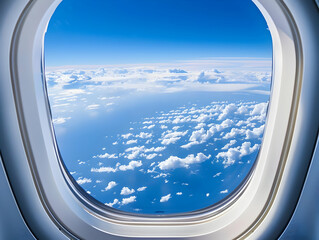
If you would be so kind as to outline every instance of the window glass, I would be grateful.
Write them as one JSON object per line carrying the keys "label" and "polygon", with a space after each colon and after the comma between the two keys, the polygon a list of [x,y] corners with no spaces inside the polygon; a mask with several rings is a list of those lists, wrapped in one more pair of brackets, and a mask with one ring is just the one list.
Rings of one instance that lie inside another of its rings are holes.
{"label": "window glass", "polygon": [[210,206],[228,197],[242,182],[254,165],[262,142],[270,93],[272,58],[271,36],[263,16],[250,0],[225,0],[221,1],[203,0],[109,0],[105,1],[73,0],[64,0],[52,16],[45,39],[46,80],[56,139],[62,160],[73,178],[87,193],[107,206],[133,213],[161,215],[194,211]]}

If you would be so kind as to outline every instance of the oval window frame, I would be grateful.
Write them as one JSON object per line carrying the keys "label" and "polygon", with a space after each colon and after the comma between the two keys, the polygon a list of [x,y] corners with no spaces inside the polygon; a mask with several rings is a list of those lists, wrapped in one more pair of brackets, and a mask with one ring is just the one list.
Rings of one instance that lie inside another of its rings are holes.
{"label": "oval window frame", "polygon": [[[44,33],[49,20],[60,0],[29,1],[18,19],[13,36],[11,46],[10,66],[14,100],[12,105],[16,110],[18,116],[16,121],[19,125],[20,135],[15,154],[11,148],[13,158],[11,162],[6,164],[11,180],[15,171],[21,173],[11,184],[25,183],[33,189],[32,196],[17,197],[19,205],[32,230],[36,228],[34,224],[41,222],[51,222],[55,224],[46,230],[40,227],[36,236],[60,236],[61,231],[65,236],[73,238],[84,238],[105,239],[106,235],[111,239],[124,237],[191,238],[195,237],[228,238],[240,238],[250,236],[258,236],[267,222],[276,218],[272,212],[285,210],[283,203],[288,196],[296,197],[296,193],[283,194],[289,190],[280,189],[293,177],[288,174],[295,171],[303,159],[291,155],[290,149],[302,133],[294,131],[296,125],[298,108],[301,100],[303,57],[301,41],[296,24],[285,4],[281,1],[272,2],[265,0],[254,1],[262,12],[272,33],[274,54],[273,88],[264,139],[255,172],[234,200],[213,211],[186,216],[163,218],[148,218],[107,212],[81,196],[63,168],[57,152],[43,79],[43,63],[38,61],[43,58],[42,48]],[[36,209],[41,210],[39,216],[32,216],[31,204],[36,204]],[[288,212],[279,218],[288,217]],[[48,235],[48,229],[54,231]],[[307,170],[303,168],[304,175]]]}

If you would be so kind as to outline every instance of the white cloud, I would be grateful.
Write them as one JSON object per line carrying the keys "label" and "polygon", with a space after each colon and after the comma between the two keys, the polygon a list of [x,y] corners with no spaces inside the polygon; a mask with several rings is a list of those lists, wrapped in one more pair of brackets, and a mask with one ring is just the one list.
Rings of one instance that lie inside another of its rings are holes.
{"label": "white cloud", "polygon": [[142,162],[140,161],[132,161],[127,165],[123,165],[119,166],[119,169],[122,171],[133,170],[138,167],[142,166]]}
{"label": "white cloud", "polygon": [[171,198],[171,194],[168,194],[168,195],[161,197],[160,201],[161,203],[166,202]]}
{"label": "white cloud", "polygon": [[177,192],[176,195],[180,196],[181,194],[182,196],[182,192]]}
{"label": "white cloud", "polygon": [[80,185],[87,183],[91,183],[93,181],[91,179],[79,177],[77,181],[76,182]]}
{"label": "white cloud", "polygon": [[128,134],[124,134],[120,135],[125,139],[127,139],[134,134],[130,133],[126,133]]}
{"label": "white cloud", "polygon": [[95,110],[99,108],[101,106],[98,104],[93,104],[89,105],[85,108],[88,110]]}
{"label": "white cloud", "polygon": [[[166,149],[166,147],[157,147],[145,148],[145,146],[135,146],[137,147],[132,147],[125,150],[125,152],[132,152],[126,156],[128,157],[126,158],[130,159],[134,159],[138,157],[141,153],[141,157],[143,152],[147,153],[152,152],[160,152]],[[153,157],[156,155],[152,155],[149,157]]]}
{"label": "white cloud", "polygon": [[207,133],[204,129],[204,128],[199,129],[201,130],[193,131],[191,137],[190,135],[189,141],[193,142],[197,142],[201,143],[206,141],[206,140],[210,138],[214,135],[214,131],[212,131],[208,130]]}
{"label": "white cloud", "polygon": [[219,172],[217,173],[212,177],[215,178],[221,175],[222,173],[223,172]]}
{"label": "white cloud", "polygon": [[228,189],[224,190],[219,192],[222,194],[224,194],[228,193]]}
{"label": "white cloud", "polygon": [[104,158],[114,158],[114,159],[118,158],[118,156],[114,154],[110,154],[106,153],[104,154],[102,154],[98,155],[92,157],[94,158],[98,158],[96,157],[101,158],[103,159]]}
{"label": "white cloud", "polygon": [[177,142],[180,138],[181,137],[174,137],[167,139],[163,139],[161,143],[161,144],[166,145],[173,144]]}
{"label": "white cloud", "polygon": [[153,154],[146,155],[146,159],[150,160],[154,158],[158,155],[157,153],[153,153]]}
{"label": "white cloud", "polygon": [[151,138],[152,137],[152,133],[148,133],[142,132],[139,134],[135,136],[143,139],[147,138]]}
{"label": "white cloud", "polygon": [[206,142],[209,139],[217,132],[221,131],[226,128],[228,128],[234,124],[233,120],[227,119],[220,124],[213,124],[213,123],[208,126],[212,126],[208,129],[210,130],[205,131],[204,128],[199,129],[201,130],[193,131],[189,139],[190,142],[194,142],[191,144],[191,143],[184,145],[183,144],[183,148],[188,148],[192,146],[197,144]]}
{"label": "white cloud", "polygon": [[111,183],[110,181],[105,189],[105,191],[107,191],[111,189],[116,186],[117,186],[117,183],[115,181],[111,181]]}
{"label": "white cloud", "polygon": [[110,167],[102,167],[98,168],[91,168],[91,172],[97,172],[99,173],[106,172],[108,173],[113,172],[113,173],[117,171],[117,169]]}
{"label": "white cloud", "polygon": [[147,187],[145,185],[144,187],[140,187],[136,190],[140,192],[145,190]]}
{"label": "white cloud", "polygon": [[232,140],[222,148],[221,149],[221,150],[225,150],[229,149],[229,147],[235,144],[236,144],[237,141],[236,140]]}
{"label": "white cloud", "polygon": [[120,194],[123,195],[130,195],[134,193],[136,191],[134,189],[130,189],[127,187],[123,187]]}
{"label": "white cloud", "polygon": [[113,207],[114,205],[119,203],[119,200],[118,199],[114,199],[112,203],[106,203],[104,204],[110,207]]}
{"label": "white cloud", "polygon": [[171,122],[174,124],[178,124],[182,123],[189,122],[191,121],[191,117],[189,116],[186,117],[182,116],[178,116]]}
{"label": "white cloud", "polygon": [[263,125],[258,128],[254,128],[253,130],[249,130],[249,128],[246,132],[246,139],[252,139],[260,137],[263,134],[264,130],[264,125]]}
{"label": "white cloud", "polygon": [[132,144],[137,143],[137,140],[129,140],[125,143],[128,145]]}
{"label": "white cloud", "polygon": [[236,105],[232,103],[228,105],[223,109],[223,110],[221,114],[219,116],[217,120],[221,120],[225,119],[228,115],[236,111],[237,109]]}
{"label": "white cloud", "polygon": [[166,147],[155,147],[157,148],[151,147],[153,148],[146,149],[143,151],[147,153],[148,152],[160,152],[166,149]]}
{"label": "white cloud", "polygon": [[194,128],[196,129],[200,129],[205,127],[207,125],[204,123],[198,123],[196,127]]}
{"label": "white cloud", "polygon": [[198,153],[196,157],[192,154],[189,155],[185,158],[180,158],[176,156],[171,156],[167,159],[166,160],[159,163],[158,166],[161,170],[166,170],[178,168],[188,168],[190,164],[200,163],[205,161],[211,157],[211,155],[207,156],[202,153]]}
{"label": "white cloud", "polygon": [[153,125],[145,126],[144,125],[143,129],[151,129],[155,127],[154,123]]}
{"label": "white cloud", "polygon": [[248,112],[248,108],[247,107],[242,105],[243,106],[241,106],[237,109],[236,114],[244,114]]}
{"label": "white cloud", "polygon": [[212,115],[202,114],[198,117],[199,118],[194,119],[194,121],[202,123],[206,122],[212,118]]}
{"label": "white cloud", "polygon": [[181,137],[186,135],[188,132],[188,130],[187,130],[183,132],[177,132],[167,131],[162,134],[162,140],[161,144],[166,145],[173,144],[177,142]]}
{"label": "white cloud", "polygon": [[132,196],[128,198],[123,198],[121,202],[122,205],[127,205],[128,204],[136,201],[136,196]]}
{"label": "white cloud", "polygon": [[57,124],[55,125],[60,124],[62,124],[66,122],[66,120],[68,120],[72,118],[70,117],[65,117],[67,118],[59,117],[61,118],[56,118],[52,120],[53,124]]}
{"label": "white cloud", "polygon": [[267,109],[268,105],[268,103],[264,102],[262,103],[256,104],[250,114],[253,115],[259,115],[266,114]]}
{"label": "white cloud", "polygon": [[252,148],[250,142],[244,142],[242,145],[235,148],[229,148],[228,151],[224,152],[219,152],[217,156],[216,157],[217,159],[222,158],[224,159],[223,164],[225,168],[231,166],[229,165],[233,165],[236,161],[240,159],[244,156],[248,155],[259,149],[259,145],[257,144],[255,144]]}
{"label": "white cloud", "polygon": [[234,138],[238,135],[241,135],[245,133],[245,130],[244,129],[232,128],[230,132],[226,133],[224,137],[223,138],[225,139]]}
{"label": "white cloud", "polygon": [[197,141],[193,141],[191,142],[190,142],[184,145],[180,146],[182,148],[188,149],[193,146],[196,145],[200,144],[201,143]]}

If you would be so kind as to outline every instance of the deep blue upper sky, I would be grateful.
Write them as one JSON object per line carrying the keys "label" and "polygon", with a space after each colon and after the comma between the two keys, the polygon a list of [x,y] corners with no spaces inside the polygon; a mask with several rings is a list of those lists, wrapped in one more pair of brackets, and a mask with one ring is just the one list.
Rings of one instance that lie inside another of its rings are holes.
{"label": "deep blue upper sky", "polygon": [[221,57],[263,57],[270,58],[272,53],[271,37],[264,19],[262,15],[251,0],[105,0],[63,0],[52,17],[45,39],[46,66],[76,65],[118,64],[135,63],[163,62]]}

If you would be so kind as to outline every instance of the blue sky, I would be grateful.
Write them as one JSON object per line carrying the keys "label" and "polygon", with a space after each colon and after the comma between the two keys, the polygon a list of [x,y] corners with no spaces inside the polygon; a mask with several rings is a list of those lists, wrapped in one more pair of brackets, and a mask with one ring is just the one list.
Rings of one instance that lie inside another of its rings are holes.
{"label": "blue sky", "polygon": [[251,0],[224,0],[220,1],[204,0],[137,0],[133,1],[123,0],[97,0],[93,1],[85,0],[63,0],[53,15],[48,28],[45,39],[46,66],[78,65],[90,65],[165,62],[223,57],[252,57],[271,58],[271,38],[264,18]]}

